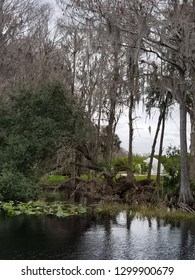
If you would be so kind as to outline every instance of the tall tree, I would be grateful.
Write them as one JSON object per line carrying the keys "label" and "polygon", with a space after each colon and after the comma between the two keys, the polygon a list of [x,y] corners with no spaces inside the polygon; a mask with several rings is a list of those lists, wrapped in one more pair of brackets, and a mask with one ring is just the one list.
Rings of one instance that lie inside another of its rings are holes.
{"label": "tall tree", "polygon": [[[120,106],[122,78],[121,73],[123,68],[121,50],[121,33],[115,21],[119,14],[115,3],[111,5],[107,1],[99,3],[98,7],[95,2],[87,1],[72,1],[68,4],[64,1],[59,1],[63,10],[69,12],[74,19],[74,25],[77,26],[77,32],[83,35],[82,47],[77,57],[79,63],[76,65],[77,79],[77,92],[85,106],[89,116],[92,119],[97,119],[97,129],[96,152],[98,151],[99,147],[100,127],[106,123],[107,141],[105,156],[106,163],[108,168],[111,168],[113,145],[116,126],[120,112]],[[82,17],[85,13],[85,18]]]}
{"label": "tall tree", "polygon": [[62,61],[59,55],[59,48],[57,48],[57,34],[54,27],[51,23],[51,10],[50,6],[46,4],[42,5],[39,1],[23,0],[14,0],[12,1],[6,0],[0,2],[0,54],[1,58],[0,62],[1,64],[0,75],[1,85],[0,87],[1,93],[18,85],[26,83],[27,84],[40,82],[52,78],[61,78],[65,71],[61,70]]}
{"label": "tall tree", "polygon": [[188,171],[187,156],[186,126],[186,115],[187,81],[189,77],[189,70],[191,67],[191,59],[192,59],[190,47],[190,39],[192,15],[192,3],[188,3],[185,1],[181,4],[176,1],[172,1],[172,3],[166,2],[164,5],[156,4],[156,12],[161,12],[161,17],[155,17],[156,24],[158,25],[158,29],[152,30],[151,35],[148,40],[148,46],[149,50],[155,53],[157,57],[166,62],[169,67],[172,67],[172,75],[165,79],[167,88],[171,89],[173,95],[180,104],[180,137],[181,159],[181,178],[179,202],[182,202],[190,205],[193,204],[193,197],[190,188]]}

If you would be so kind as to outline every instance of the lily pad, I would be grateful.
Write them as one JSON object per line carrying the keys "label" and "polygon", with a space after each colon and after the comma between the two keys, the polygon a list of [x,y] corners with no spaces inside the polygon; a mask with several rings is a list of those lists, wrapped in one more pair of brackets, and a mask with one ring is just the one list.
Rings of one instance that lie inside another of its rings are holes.
{"label": "lily pad", "polygon": [[87,212],[87,209],[81,205],[67,204],[60,202],[57,201],[53,203],[48,203],[44,201],[30,201],[26,203],[22,202],[15,202],[11,201],[9,202],[0,202],[0,212],[1,210],[4,212],[8,215],[11,216],[23,214],[30,215],[54,215],[61,218],[66,217],[73,215],[83,214]]}

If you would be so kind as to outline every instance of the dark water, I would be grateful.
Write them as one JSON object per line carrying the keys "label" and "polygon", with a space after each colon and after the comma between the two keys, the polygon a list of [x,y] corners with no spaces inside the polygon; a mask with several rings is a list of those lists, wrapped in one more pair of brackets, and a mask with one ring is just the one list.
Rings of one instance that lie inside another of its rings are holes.
{"label": "dark water", "polygon": [[105,259],[111,260],[116,259],[165,259],[195,259],[195,221],[184,221],[175,223],[171,223],[164,220],[131,218],[127,218],[126,213],[121,213],[113,219],[102,217],[83,216],[59,219],[55,217],[30,217],[26,216],[10,217],[0,216],[0,259],[43,259],[47,260],[52,259],[78,259],[82,260]]}

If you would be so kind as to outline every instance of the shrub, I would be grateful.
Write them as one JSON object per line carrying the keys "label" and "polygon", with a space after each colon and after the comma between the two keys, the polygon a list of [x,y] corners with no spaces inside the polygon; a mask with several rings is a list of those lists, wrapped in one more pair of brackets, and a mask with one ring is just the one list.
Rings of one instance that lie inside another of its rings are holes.
{"label": "shrub", "polygon": [[37,199],[38,196],[40,192],[37,182],[36,182],[29,178],[27,178],[21,173],[14,169],[9,167],[5,167],[1,172],[0,177],[0,193],[2,197],[3,200],[12,200],[27,201],[33,199]]}
{"label": "shrub", "polygon": [[178,194],[179,190],[180,176],[180,151],[179,149],[175,147],[169,146],[166,152],[166,157],[163,157],[163,164],[165,169],[168,174],[168,176],[164,176],[164,180],[163,185],[164,189],[166,192],[170,192],[174,194]]}
{"label": "shrub", "polygon": [[113,167],[115,168],[122,167],[126,167],[128,163],[128,161],[127,157],[119,157],[121,158],[117,158],[113,160]]}
{"label": "shrub", "polygon": [[[37,193],[37,188],[34,184],[34,177],[36,181],[44,175],[45,171],[50,169],[53,163],[52,159],[56,154],[57,150],[65,143],[70,142],[72,146],[81,145],[87,136],[86,135],[88,121],[85,116],[84,111],[76,101],[67,91],[63,86],[56,82],[51,82],[31,88],[25,88],[19,89],[15,92],[9,95],[6,100],[0,100],[0,125],[1,129],[0,134],[0,193],[4,199],[21,200],[33,199]],[[11,166],[6,166],[8,162]]]}

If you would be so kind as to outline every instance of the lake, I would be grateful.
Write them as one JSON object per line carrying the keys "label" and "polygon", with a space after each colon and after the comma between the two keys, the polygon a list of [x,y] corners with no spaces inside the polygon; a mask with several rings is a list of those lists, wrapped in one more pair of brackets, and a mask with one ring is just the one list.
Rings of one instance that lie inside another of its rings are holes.
{"label": "lake", "polygon": [[124,259],[134,260],[138,259],[147,260],[154,259],[158,260],[177,259],[195,259],[195,221],[189,220],[174,222],[162,220],[133,217],[127,216],[125,212],[121,212],[113,218],[102,216],[83,215],[64,218],[59,218],[52,216],[27,216],[23,215],[14,217],[0,215],[0,259],[9,260],[16,259],[21,260],[30,259],[34,260],[38,259],[43,260],[57,259],[76,260],[99,260],[103,259],[110,260]]}

